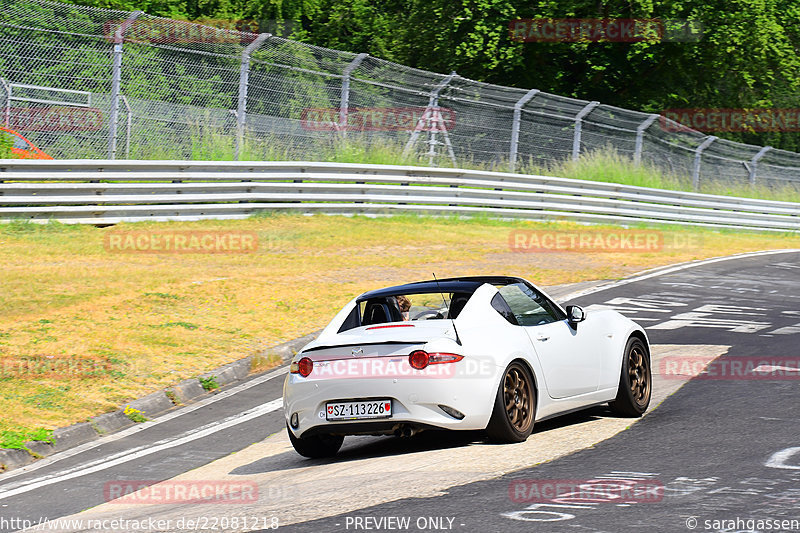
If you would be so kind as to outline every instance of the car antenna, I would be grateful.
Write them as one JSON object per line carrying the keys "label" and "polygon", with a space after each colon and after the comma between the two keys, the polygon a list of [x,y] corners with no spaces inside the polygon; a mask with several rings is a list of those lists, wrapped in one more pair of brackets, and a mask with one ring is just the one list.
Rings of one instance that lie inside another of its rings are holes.
{"label": "car antenna", "polygon": [[[448,310],[448,316],[450,313],[450,306],[448,306],[442,290],[438,280],[436,277],[435,273],[432,273],[438,289],[443,300],[444,305]],[[452,323],[456,338],[456,343],[460,346],[462,345],[456,327],[455,323],[454,318],[450,317]]]}

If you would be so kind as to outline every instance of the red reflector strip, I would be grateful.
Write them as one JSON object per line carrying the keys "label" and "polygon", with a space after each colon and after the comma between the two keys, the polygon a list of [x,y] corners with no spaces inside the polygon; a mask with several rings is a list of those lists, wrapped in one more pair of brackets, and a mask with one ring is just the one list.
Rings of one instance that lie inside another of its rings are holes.
{"label": "red reflector strip", "polygon": [[411,327],[416,327],[412,324],[393,324],[389,325],[386,325],[374,326],[366,328],[368,330],[379,329],[390,328]]}

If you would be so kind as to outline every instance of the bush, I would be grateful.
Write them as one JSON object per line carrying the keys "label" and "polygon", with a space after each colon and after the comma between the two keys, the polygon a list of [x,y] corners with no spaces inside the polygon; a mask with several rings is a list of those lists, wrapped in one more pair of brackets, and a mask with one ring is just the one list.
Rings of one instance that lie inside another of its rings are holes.
{"label": "bush", "polygon": [[14,144],[14,140],[12,135],[4,131],[0,131],[0,159],[9,159],[16,158],[15,154],[13,154],[12,149]]}

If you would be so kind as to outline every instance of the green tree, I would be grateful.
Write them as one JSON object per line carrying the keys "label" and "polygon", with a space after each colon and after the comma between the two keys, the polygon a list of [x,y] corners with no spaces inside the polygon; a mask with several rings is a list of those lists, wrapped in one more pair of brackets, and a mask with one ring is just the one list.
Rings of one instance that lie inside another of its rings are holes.
{"label": "green tree", "polygon": [[[463,76],[494,83],[544,91],[649,112],[659,112],[668,108],[800,107],[800,0],[613,0],[599,3],[595,0],[255,0],[75,0],[80,3],[115,9],[142,9],[152,14],[195,20],[249,18],[286,28],[289,37],[319,46],[369,54],[413,67],[444,73],[454,70]],[[521,43],[509,38],[508,23],[517,18],[637,18],[682,19],[701,24],[704,31],[698,42],[589,42]],[[721,136],[754,144],[765,144],[800,151],[798,135],[789,131],[764,133],[728,133]]]}

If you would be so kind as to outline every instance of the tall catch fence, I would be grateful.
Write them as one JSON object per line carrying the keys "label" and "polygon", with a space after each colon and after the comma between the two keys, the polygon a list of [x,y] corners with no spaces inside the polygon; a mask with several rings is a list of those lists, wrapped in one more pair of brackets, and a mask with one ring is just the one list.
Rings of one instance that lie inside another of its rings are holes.
{"label": "tall catch fence", "polygon": [[728,141],[692,130],[659,116],[541,92],[482,83],[456,75],[419,70],[369,56],[318,47],[267,34],[241,32],[151,16],[145,13],[100,9],[40,0],[2,0],[0,12],[0,106],[4,126],[17,130],[54,158],[302,160],[322,158],[348,143],[397,146],[405,155],[426,165],[452,166],[470,163],[501,171],[548,167],[594,150],[607,149],[699,184],[717,181],[731,186],[757,184],[773,187],[800,183],[800,154]]}

